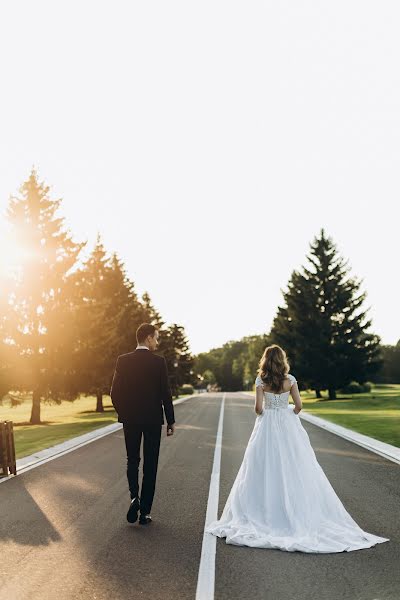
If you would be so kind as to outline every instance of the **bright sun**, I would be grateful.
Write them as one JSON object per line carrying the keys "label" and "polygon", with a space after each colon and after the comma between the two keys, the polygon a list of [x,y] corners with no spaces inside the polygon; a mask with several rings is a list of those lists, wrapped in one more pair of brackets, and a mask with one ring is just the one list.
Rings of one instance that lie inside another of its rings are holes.
{"label": "bright sun", "polygon": [[8,275],[12,273],[15,267],[26,261],[30,257],[29,249],[17,241],[10,232],[6,230],[2,230],[0,233],[1,234],[0,243],[0,276]]}

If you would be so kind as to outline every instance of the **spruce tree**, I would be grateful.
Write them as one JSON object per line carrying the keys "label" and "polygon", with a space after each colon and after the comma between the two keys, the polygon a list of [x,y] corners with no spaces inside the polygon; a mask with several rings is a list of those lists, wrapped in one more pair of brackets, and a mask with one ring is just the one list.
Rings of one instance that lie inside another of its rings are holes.
{"label": "spruce tree", "polygon": [[64,219],[55,215],[63,199],[52,200],[49,196],[49,187],[39,182],[36,170],[33,168],[29,177],[19,189],[20,197],[10,196],[7,215],[14,243],[19,247],[19,255],[13,276],[12,288],[9,299],[13,314],[9,324],[10,343],[14,344],[17,355],[27,365],[30,374],[29,383],[32,394],[32,407],[30,420],[32,424],[40,423],[40,403],[43,398],[58,400],[63,393],[64,378],[59,376],[63,371],[64,351],[60,351],[65,341],[63,334],[67,331],[69,318],[68,299],[64,294],[68,275],[75,265],[79,254],[87,242],[75,243],[63,226]]}
{"label": "spruce tree", "polygon": [[350,276],[346,261],[338,255],[336,246],[330,237],[326,236],[323,228],[320,235],[310,245],[310,254],[306,256],[310,264],[300,272],[294,271],[288,284],[288,291],[283,293],[286,305],[279,308],[270,333],[272,341],[284,347],[287,352],[292,371],[298,374],[299,379],[317,392],[317,396],[321,396],[320,391],[328,388],[329,399],[336,399],[336,390],[353,380],[364,382],[381,368],[379,336],[367,331],[373,322],[366,316],[369,309],[363,309],[366,292],[359,293],[362,281]]}
{"label": "spruce tree", "polygon": [[77,307],[77,316],[75,320],[76,335],[79,340],[79,348],[75,355],[75,378],[82,393],[96,396],[96,412],[104,412],[103,396],[109,393],[117,356],[135,349],[136,343],[136,329],[146,316],[146,310],[138,298],[132,281],[127,277],[125,267],[115,251],[109,258],[98,234],[95,246],[87,261],[85,261],[81,269],[74,274],[75,284],[75,303]]}
{"label": "spruce tree", "polygon": [[164,331],[163,342],[163,346],[160,350],[166,359],[172,393],[176,397],[179,393],[179,388],[186,383],[194,383],[194,372],[193,374],[194,359],[190,352],[188,340],[185,333],[184,327],[176,324],[173,324]]}
{"label": "spruce tree", "polygon": [[144,318],[143,322],[147,322],[152,324],[159,330],[161,335],[161,331],[164,327],[165,323],[160,314],[157,310],[152,303],[150,296],[148,292],[144,292],[142,296],[143,314]]}
{"label": "spruce tree", "polygon": [[109,278],[110,286],[110,295],[112,299],[113,312],[120,315],[116,332],[113,351],[114,355],[133,351],[136,346],[136,331],[139,325],[147,319],[147,308],[137,295],[134,284],[127,275],[126,270],[122,262],[118,257],[116,253],[113,253],[111,261],[111,269]]}
{"label": "spruce tree", "polygon": [[73,378],[80,392],[86,395],[94,395],[96,399],[96,412],[104,412],[102,397],[108,381],[104,372],[104,365],[107,361],[107,356],[112,338],[115,330],[115,321],[109,314],[111,306],[111,299],[108,293],[107,285],[110,269],[108,257],[98,233],[95,245],[87,260],[83,264],[71,277],[71,284],[73,288],[73,301],[75,309],[74,327],[77,343],[74,354],[74,369]]}

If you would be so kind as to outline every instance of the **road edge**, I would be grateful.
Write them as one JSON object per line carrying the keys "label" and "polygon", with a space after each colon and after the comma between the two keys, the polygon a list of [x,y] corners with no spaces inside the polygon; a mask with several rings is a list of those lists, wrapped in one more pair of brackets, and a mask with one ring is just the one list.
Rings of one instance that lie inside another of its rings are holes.
{"label": "road edge", "polygon": [[[27,456],[21,458],[16,461],[17,475],[10,475],[0,478],[0,484],[3,483],[45,463],[60,457],[67,453],[77,449],[96,440],[122,429],[122,423],[117,422],[101,427],[81,435],[71,438],[60,443]],[[194,394],[190,396],[179,398],[172,403],[175,406],[195,397],[201,396],[201,394]]]}

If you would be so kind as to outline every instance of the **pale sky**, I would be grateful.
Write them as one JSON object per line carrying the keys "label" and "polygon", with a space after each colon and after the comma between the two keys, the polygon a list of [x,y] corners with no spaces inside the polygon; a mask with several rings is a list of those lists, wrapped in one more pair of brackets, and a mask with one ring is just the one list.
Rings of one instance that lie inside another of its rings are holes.
{"label": "pale sky", "polygon": [[78,1],[58,2],[26,0],[2,5],[0,20],[1,91],[0,102],[0,230],[7,202],[36,166],[40,180],[51,186],[51,198],[64,198],[59,213],[78,242],[87,238],[90,251],[99,231],[109,252],[117,251],[140,295],[146,289],[166,321],[184,325],[195,354],[247,335],[268,331],[292,271],[305,264],[310,242],[323,226],[357,277],[362,278],[373,329],[385,343],[396,343],[400,336],[398,309],[400,285],[398,261],[399,233],[400,85],[400,8],[397,1],[220,1]]}

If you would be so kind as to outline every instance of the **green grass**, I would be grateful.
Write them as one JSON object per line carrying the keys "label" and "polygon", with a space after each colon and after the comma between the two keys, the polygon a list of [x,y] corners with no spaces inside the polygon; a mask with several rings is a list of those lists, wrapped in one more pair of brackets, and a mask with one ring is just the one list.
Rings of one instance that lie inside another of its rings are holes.
{"label": "green grass", "polygon": [[60,405],[41,403],[41,425],[29,425],[31,406],[31,398],[27,395],[23,403],[15,407],[10,407],[8,402],[3,400],[3,404],[0,408],[0,421],[9,420],[13,422],[16,457],[21,458],[67,440],[117,421],[117,416],[108,395],[104,397],[104,413],[95,413],[96,397],[81,397],[72,402],[62,402]]}
{"label": "green grass", "polygon": [[29,425],[31,406],[31,395],[27,394],[23,399],[23,403],[14,407],[10,407],[9,400],[4,400],[0,408],[0,421],[9,420],[13,421],[16,458],[21,458],[101,427],[117,422],[117,415],[114,409],[109,396],[103,398],[104,413],[95,413],[96,401],[95,396],[81,397],[72,402],[63,402],[59,405],[41,402],[41,425]]}
{"label": "green grass", "polygon": [[381,384],[373,387],[370,393],[354,394],[337,394],[338,398],[334,400],[327,400],[325,394],[323,400],[315,398],[315,394],[310,392],[302,392],[301,394],[304,411],[384,442],[400,447],[400,385],[385,385]]}
{"label": "green grass", "polygon": [[[304,411],[310,413],[332,422],[389,444],[400,447],[400,384],[375,384],[369,393],[355,394],[342,394],[337,392],[337,400],[328,400],[328,394],[323,392],[322,399],[317,399],[314,392],[309,390],[300,392]],[[294,402],[290,396],[290,403]]]}

